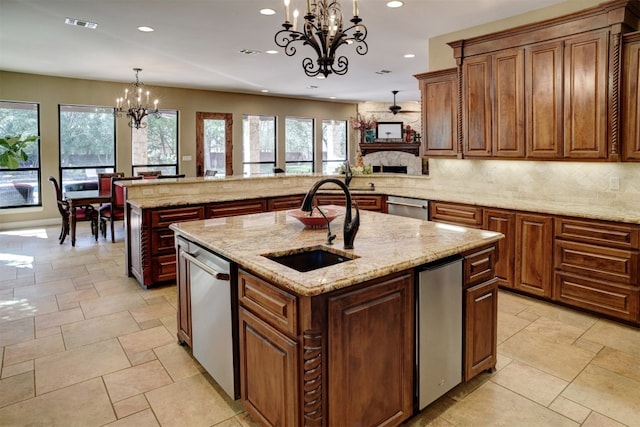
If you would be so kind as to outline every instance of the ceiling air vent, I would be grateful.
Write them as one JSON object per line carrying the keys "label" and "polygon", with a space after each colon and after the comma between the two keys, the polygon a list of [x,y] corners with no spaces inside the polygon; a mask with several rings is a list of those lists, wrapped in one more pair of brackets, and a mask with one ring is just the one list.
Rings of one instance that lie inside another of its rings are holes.
{"label": "ceiling air vent", "polygon": [[65,17],[65,24],[82,27],[90,29],[96,29],[98,24],[93,22],[72,18],[67,17],[66,19]]}
{"label": "ceiling air vent", "polygon": [[238,51],[240,52],[239,53],[247,55],[256,55],[262,53],[259,51],[248,49],[242,49]]}

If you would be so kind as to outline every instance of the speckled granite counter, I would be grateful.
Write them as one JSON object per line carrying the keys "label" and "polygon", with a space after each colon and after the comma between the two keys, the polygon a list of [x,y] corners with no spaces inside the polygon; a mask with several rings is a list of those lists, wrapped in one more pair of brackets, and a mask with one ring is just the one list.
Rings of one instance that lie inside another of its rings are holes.
{"label": "speckled granite counter", "polygon": [[[502,234],[370,212],[361,211],[361,226],[355,239],[354,250],[342,250],[342,215],[332,222],[332,231],[338,236],[331,247],[325,246],[327,230],[306,228],[286,211],[241,216],[171,224],[170,229],[190,240],[200,244],[258,274],[275,284],[304,296],[317,295],[399,271],[405,270],[494,242],[502,238]],[[304,273],[288,268],[263,256],[268,253],[291,253],[300,248],[320,247],[357,256],[354,260]]]}
{"label": "speckled granite counter", "polygon": [[[550,199],[541,194],[539,198],[523,197],[516,194],[498,191],[486,192],[471,191],[463,187],[447,187],[446,190],[434,184],[429,177],[393,174],[355,175],[350,187],[366,189],[373,182],[376,191],[351,191],[355,193],[391,195],[470,204],[497,208],[595,219],[640,224],[640,200],[626,200],[624,204],[614,203],[605,199],[583,197],[584,203],[575,202],[568,196],[564,200]],[[138,208],[153,208],[267,197],[274,197],[295,194],[304,194],[317,180],[328,176],[316,174],[314,175],[298,175],[268,176],[252,178],[232,177],[210,180],[199,178],[160,181],[152,180],[131,181],[126,184],[128,192],[128,203]],[[330,186],[322,188],[331,190]]]}

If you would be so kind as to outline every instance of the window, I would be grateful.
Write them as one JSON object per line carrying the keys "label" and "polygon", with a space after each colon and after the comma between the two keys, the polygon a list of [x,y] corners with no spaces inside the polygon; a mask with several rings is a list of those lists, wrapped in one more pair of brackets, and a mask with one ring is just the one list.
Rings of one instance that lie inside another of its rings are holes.
{"label": "window", "polygon": [[314,136],[314,120],[309,118],[303,118],[287,117],[285,120],[285,145],[286,171],[289,173],[309,173],[314,171],[313,161],[314,157]]}
{"label": "window", "polygon": [[[4,167],[0,167],[0,208],[10,208],[24,206],[33,206],[41,204],[40,180],[40,140],[28,143],[24,150],[27,154],[28,160],[20,162],[18,169],[11,170]],[[15,102],[0,101],[0,133],[1,137],[10,136],[19,136],[26,137],[39,135],[39,104]]]}
{"label": "window", "polygon": [[147,125],[138,129],[132,128],[132,172],[134,176],[141,171],[160,171],[164,175],[172,175],[178,173],[178,112],[174,110],[160,110],[159,116],[153,115],[146,116],[142,122]]}
{"label": "window", "polygon": [[329,174],[336,173],[338,168],[347,160],[347,121],[341,120],[322,120],[322,170],[323,174]]}
{"label": "window", "polygon": [[243,175],[271,174],[275,166],[276,150],[276,118],[273,116],[243,115]]}
{"label": "window", "polygon": [[115,122],[114,109],[106,107],[59,105],[59,124],[61,187],[63,191],[97,189],[97,173],[106,172],[115,172]]}

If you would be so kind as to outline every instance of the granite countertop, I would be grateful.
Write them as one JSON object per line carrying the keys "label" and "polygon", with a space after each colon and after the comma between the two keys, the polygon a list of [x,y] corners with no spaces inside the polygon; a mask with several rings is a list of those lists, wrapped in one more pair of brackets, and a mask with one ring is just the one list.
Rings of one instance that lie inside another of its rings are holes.
{"label": "granite countertop", "polygon": [[[306,228],[286,211],[264,213],[171,224],[170,228],[178,234],[211,250],[235,262],[242,267],[293,293],[304,296],[317,295],[360,283],[392,273],[409,269],[494,242],[504,237],[498,233],[365,211],[360,211],[360,228],[355,238],[354,249],[344,251],[342,238],[343,218],[342,214],[331,223],[331,229],[337,236],[332,246],[326,246],[327,230]],[[357,258],[346,262],[308,272],[297,272],[261,255],[270,253],[286,254],[295,252],[301,248],[317,248],[323,248]],[[344,208],[331,206],[336,209]]]}

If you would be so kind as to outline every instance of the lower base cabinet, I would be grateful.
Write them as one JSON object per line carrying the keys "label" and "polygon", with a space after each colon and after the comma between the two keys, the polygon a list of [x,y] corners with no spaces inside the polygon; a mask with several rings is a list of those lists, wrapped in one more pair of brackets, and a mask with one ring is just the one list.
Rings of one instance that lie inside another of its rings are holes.
{"label": "lower base cabinet", "polygon": [[495,368],[497,360],[497,335],[496,331],[497,325],[498,283],[497,278],[464,290],[464,311],[465,315],[464,322],[464,381],[468,381],[483,371]]}
{"label": "lower base cabinet", "polygon": [[516,263],[514,288],[539,297],[551,298],[553,265],[553,219],[550,215],[516,213]]}

